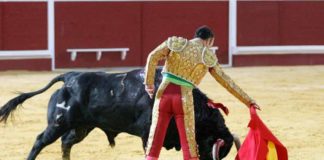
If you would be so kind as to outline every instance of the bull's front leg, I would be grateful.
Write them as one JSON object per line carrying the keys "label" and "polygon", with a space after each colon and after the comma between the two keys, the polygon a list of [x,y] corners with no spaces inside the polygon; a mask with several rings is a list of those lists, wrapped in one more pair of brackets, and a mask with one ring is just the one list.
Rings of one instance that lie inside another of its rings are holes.
{"label": "bull's front leg", "polygon": [[60,137],[68,130],[67,128],[59,127],[54,127],[53,125],[49,125],[41,134],[39,134],[37,138],[31,151],[30,152],[28,157],[27,160],[35,160],[37,156],[41,151],[43,148],[52,143]]}

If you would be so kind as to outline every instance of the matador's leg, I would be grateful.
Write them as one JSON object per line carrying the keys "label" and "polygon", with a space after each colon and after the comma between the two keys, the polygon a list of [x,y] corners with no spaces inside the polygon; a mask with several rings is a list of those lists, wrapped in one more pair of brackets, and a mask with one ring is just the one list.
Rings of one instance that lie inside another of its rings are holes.
{"label": "matador's leg", "polygon": [[164,139],[167,129],[169,123],[171,118],[171,104],[168,96],[163,95],[161,95],[168,91],[167,87],[169,83],[165,82],[161,84],[157,94],[158,95],[155,101],[153,108],[152,117],[152,123],[150,129],[147,146],[146,149],[146,156],[147,154],[146,160],[154,160],[158,159],[160,152],[161,149],[163,145]]}
{"label": "matador's leg", "polygon": [[181,94],[180,101],[179,99],[180,104],[175,104],[172,106],[180,106],[174,108],[175,110],[175,117],[179,134],[180,138],[181,146],[182,147],[184,160],[197,160],[198,158],[197,150],[197,146],[195,138],[195,125],[194,108],[192,92],[192,88],[182,86],[181,89]]}

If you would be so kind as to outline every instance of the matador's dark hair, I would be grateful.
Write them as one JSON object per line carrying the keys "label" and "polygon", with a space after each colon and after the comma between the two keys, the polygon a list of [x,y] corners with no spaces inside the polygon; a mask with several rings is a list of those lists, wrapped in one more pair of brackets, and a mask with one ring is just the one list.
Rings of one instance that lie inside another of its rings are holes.
{"label": "matador's dark hair", "polygon": [[204,40],[214,37],[214,33],[213,32],[208,26],[204,25],[205,26],[202,26],[196,29],[195,36],[193,37],[197,38],[200,38]]}

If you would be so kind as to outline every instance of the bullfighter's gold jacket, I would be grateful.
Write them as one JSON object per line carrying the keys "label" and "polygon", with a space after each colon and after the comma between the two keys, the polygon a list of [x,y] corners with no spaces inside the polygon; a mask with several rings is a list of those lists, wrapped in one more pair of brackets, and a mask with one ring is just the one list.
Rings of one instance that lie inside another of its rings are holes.
{"label": "bullfighter's gold jacket", "polygon": [[191,83],[194,85],[198,85],[201,81],[207,72],[209,71],[214,78],[224,87],[232,94],[242,102],[248,106],[249,106],[255,102],[237,85],[234,82],[229,76],[224,73],[218,62],[216,55],[208,48],[204,47],[202,43],[198,41],[192,40],[188,40],[184,38],[175,36],[169,38],[160,45],[150,53],[147,60],[144,85],[145,84],[149,85],[154,84],[155,70],[157,65],[159,61],[165,59],[165,64],[162,72],[174,75]]}

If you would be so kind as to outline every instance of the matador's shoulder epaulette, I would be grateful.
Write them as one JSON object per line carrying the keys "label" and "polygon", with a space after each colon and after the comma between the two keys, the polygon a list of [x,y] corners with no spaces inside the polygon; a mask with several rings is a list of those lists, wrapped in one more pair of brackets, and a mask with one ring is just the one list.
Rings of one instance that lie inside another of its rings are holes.
{"label": "matador's shoulder epaulette", "polygon": [[216,54],[210,49],[206,47],[203,50],[202,57],[203,63],[208,67],[213,67],[217,64],[218,60]]}
{"label": "matador's shoulder epaulette", "polygon": [[174,37],[169,37],[167,41],[167,45],[170,50],[175,52],[179,52],[183,50],[187,45],[188,44],[188,40],[184,38],[180,37],[172,36]]}

